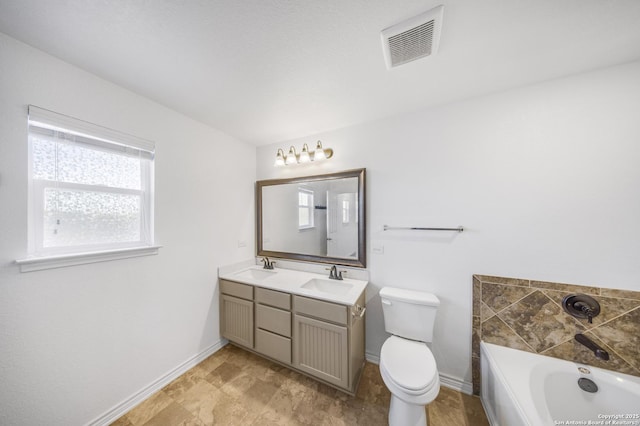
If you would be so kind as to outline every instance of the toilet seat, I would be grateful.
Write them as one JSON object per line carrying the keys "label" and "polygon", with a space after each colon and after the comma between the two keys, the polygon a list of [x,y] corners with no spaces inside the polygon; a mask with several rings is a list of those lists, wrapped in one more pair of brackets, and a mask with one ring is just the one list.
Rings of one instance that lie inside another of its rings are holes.
{"label": "toilet seat", "polygon": [[439,377],[435,360],[431,352],[425,343],[401,338],[396,336],[392,336],[385,341],[381,350],[380,361],[380,369],[383,380],[394,395],[407,402],[425,404],[432,401],[439,392]]}

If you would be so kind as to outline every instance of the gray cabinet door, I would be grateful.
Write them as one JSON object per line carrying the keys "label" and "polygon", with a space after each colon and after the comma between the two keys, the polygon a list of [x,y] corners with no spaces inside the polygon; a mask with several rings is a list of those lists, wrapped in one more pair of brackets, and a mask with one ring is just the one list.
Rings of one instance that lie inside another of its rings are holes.
{"label": "gray cabinet door", "polygon": [[253,348],[254,340],[254,323],[253,302],[224,294],[221,297],[222,304],[221,309],[221,324],[222,336],[234,342],[249,348]]}
{"label": "gray cabinet door", "polygon": [[294,335],[292,340],[294,345],[293,356],[294,356],[293,365],[300,370],[341,387],[348,388],[349,384],[348,357],[348,335],[347,328],[295,314],[294,319]]}

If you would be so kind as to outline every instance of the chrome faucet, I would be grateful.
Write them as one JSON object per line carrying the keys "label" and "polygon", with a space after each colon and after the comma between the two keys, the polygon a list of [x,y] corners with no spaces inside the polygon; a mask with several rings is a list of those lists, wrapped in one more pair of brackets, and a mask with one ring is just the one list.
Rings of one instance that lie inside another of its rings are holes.
{"label": "chrome faucet", "polygon": [[264,263],[263,269],[267,269],[271,270],[274,269],[274,264],[277,262],[273,261],[270,261],[268,257],[265,256],[261,261]]}
{"label": "chrome faucet", "polygon": [[337,267],[338,266],[334,265],[328,270],[330,270],[329,277],[329,279],[342,280],[343,280],[343,276],[342,275],[343,271],[338,271]]}
{"label": "chrome faucet", "polygon": [[580,333],[575,335],[575,340],[589,349],[594,352],[595,356],[599,359],[607,361],[609,359],[609,355],[607,351],[602,348],[585,335]]}

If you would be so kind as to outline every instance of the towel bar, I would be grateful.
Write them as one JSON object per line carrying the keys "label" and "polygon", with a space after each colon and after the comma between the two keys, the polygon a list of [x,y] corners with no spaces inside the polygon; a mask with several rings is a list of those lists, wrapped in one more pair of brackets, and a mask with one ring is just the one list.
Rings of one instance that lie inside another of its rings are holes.
{"label": "towel bar", "polygon": [[384,231],[391,230],[415,230],[438,231],[452,231],[463,232],[464,228],[461,226],[459,226],[455,228],[446,228],[424,227],[392,227],[387,225],[383,225],[383,229]]}

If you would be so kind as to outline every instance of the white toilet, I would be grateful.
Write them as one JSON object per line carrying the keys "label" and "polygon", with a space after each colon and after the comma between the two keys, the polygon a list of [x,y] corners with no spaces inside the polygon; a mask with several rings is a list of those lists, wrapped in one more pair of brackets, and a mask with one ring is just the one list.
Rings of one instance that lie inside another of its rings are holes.
{"label": "white toilet", "polygon": [[380,290],[386,332],[393,334],[382,345],[379,365],[382,378],[392,395],[389,410],[389,426],[425,426],[427,422],[425,411],[425,406],[437,397],[440,386],[439,377],[435,360],[425,342],[431,342],[433,337],[433,329],[436,312],[440,302],[436,296],[430,293],[404,289],[385,287]]}

